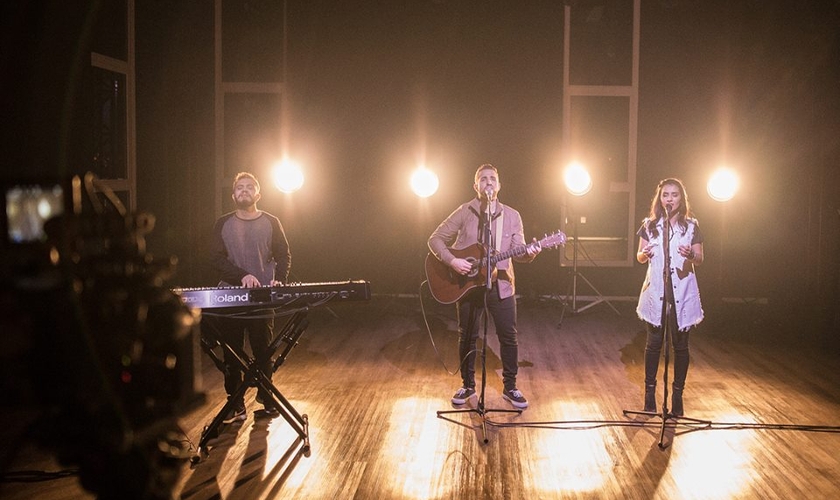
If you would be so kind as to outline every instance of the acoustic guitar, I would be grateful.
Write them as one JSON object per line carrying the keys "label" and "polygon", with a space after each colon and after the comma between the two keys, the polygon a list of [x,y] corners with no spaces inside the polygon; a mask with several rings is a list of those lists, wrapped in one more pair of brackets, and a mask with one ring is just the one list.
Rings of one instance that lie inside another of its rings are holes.
{"label": "acoustic guitar", "polygon": [[[458,258],[467,259],[473,266],[467,274],[462,275],[430,253],[425,258],[425,270],[427,279],[432,296],[439,302],[443,304],[450,304],[458,301],[469,291],[478,286],[484,286],[486,282],[486,259],[483,245],[477,243],[463,249],[448,249]],[[494,268],[496,263],[512,257],[517,257],[526,253],[529,246],[537,246],[544,249],[554,248],[565,244],[566,236],[562,231],[557,231],[536,242],[523,246],[518,246],[504,252],[490,254],[490,266]]]}

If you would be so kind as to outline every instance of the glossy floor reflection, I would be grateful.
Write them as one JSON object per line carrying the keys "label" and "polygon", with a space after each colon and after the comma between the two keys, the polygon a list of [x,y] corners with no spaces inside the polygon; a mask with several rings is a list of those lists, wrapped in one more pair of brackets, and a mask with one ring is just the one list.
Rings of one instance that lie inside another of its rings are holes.
{"label": "glossy floor reflection", "polygon": [[[437,305],[429,308],[430,335],[415,299],[380,298],[364,304],[340,305],[311,313],[312,324],[274,377],[274,384],[310,422],[311,456],[302,456],[298,436],[283,419],[255,420],[254,389],[247,393],[248,418],[240,425],[227,427],[210,445],[210,457],[193,467],[185,466],[175,496],[187,499],[245,498],[346,499],[492,499],[627,498],[631,499],[810,498],[832,498],[840,494],[840,383],[840,354],[823,346],[781,341],[769,336],[760,338],[720,328],[700,328],[692,336],[692,363],[685,395],[687,416],[712,423],[705,426],[666,421],[666,447],[659,447],[659,417],[626,417],[622,410],[640,409],[642,400],[642,328],[628,303],[617,303],[621,316],[601,305],[561,320],[562,308],[552,300],[520,301],[520,387],[532,405],[521,414],[486,412],[487,444],[483,442],[482,417],[476,412],[437,414],[454,408],[448,400],[458,387],[454,310]],[[196,445],[202,430],[224,401],[220,373],[208,362],[203,371],[209,403],[180,420],[187,438]],[[45,483],[7,483],[0,485],[2,498],[85,498],[74,476]],[[491,327],[488,343],[485,409],[511,409],[503,399],[498,344]],[[14,467],[49,467],[49,456],[23,446]]]}

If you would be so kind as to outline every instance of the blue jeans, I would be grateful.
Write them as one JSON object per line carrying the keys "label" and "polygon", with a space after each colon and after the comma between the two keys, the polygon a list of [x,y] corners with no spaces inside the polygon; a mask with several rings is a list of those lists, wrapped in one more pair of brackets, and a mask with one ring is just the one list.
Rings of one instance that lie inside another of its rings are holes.
{"label": "blue jeans", "polygon": [[494,284],[492,289],[488,291],[484,287],[478,288],[468,293],[458,304],[459,351],[460,371],[464,388],[475,388],[476,341],[483,330],[483,316],[485,309],[484,298],[487,291],[487,309],[492,317],[500,344],[500,356],[502,363],[504,389],[509,390],[515,389],[518,370],[518,349],[516,323],[517,317],[517,308],[515,295],[504,299],[499,298],[498,286]]}

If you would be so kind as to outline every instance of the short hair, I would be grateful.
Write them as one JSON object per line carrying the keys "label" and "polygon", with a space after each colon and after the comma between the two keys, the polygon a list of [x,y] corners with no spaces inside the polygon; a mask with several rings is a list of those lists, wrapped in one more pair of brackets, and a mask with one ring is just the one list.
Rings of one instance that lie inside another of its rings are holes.
{"label": "short hair", "polygon": [[493,165],[489,163],[485,163],[481,165],[480,165],[476,171],[474,177],[474,181],[477,182],[479,177],[480,172],[484,170],[491,170],[495,172],[498,177],[499,174],[498,169]]}
{"label": "short hair", "polygon": [[236,174],[233,181],[232,188],[235,189],[237,182],[243,178],[249,178],[253,180],[256,186],[258,192],[260,192],[260,184],[256,177],[252,173],[243,171]]}

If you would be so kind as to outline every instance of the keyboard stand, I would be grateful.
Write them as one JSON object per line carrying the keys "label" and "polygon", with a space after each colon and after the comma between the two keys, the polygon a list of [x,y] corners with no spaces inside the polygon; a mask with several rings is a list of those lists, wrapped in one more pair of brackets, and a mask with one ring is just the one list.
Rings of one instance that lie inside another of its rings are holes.
{"label": "keyboard stand", "polygon": [[[243,381],[210,423],[203,430],[196,454],[190,459],[193,465],[210,455],[207,444],[210,440],[218,437],[220,428],[226,416],[232,413],[234,401],[241,400],[249,387],[259,387],[269,394],[280,414],[297,433],[303,444],[301,451],[307,457],[311,456],[308,416],[300,414],[273,384],[270,374],[265,374],[259,367],[261,361],[240,353],[222,340],[202,335],[201,343],[203,349],[213,361],[217,368],[224,372],[225,367],[222,359],[213,349],[219,346],[237,362],[244,373]],[[308,325],[308,308],[303,308],[294,312],[284,325],[282,329],[273,339],[265,355],[270,358],[284,343],[285,347],[272,365],[272,374],[281,366],[290,352],[295,346]]]}

